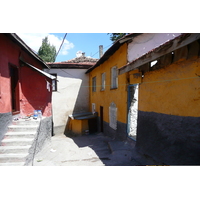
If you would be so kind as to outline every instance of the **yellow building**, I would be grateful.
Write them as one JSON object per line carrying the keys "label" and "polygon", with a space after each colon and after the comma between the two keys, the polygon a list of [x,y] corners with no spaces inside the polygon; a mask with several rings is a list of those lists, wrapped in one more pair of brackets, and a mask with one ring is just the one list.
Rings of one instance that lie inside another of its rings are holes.
{"label": "yellow building", "polygon": [[127,100],[128,98],[127,93],[129,82],[129,73],[126,73],[118,77],[118,69],[127,64],[127,42],[130,38],[139,34],[131,34],[125,37],[125,41],[118,41],[114,43],[112,47],[105,52],[105,53],[94,66],[89,69],[86,73],[89,73],[90,97],[90,112],[97,112],[99,121],[98,126],[98,130],[111,137],[116,139],[125,140],[127,137]]}
{"label": "yellow building", "polygon": [[199,50],[200,34],[182,34],[148,52],[137,59],[119,69],[119,77],[124,76],[128,73],[137,74],[138,72],[142,75],[137,80],[132,75],[132,81],[138,82],[139,86],[138,103],[137,136],[136,148],[142,153],[151,156],[156,160],[165,164],[172,165],[200,165],[200,78],[200,65]]}

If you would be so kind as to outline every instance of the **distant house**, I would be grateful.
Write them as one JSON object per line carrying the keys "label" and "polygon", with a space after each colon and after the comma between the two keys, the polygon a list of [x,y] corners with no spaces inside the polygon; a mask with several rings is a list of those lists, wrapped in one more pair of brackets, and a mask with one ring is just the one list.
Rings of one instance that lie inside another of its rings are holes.
{"label": "distant house", "polygon": [[51,87],[52,81],[55,78],[42,70],[45,68],[49,68],[42,59],[37,56],[16,34],[0,34],[0,100],[0,140],[2,139],[7,130],[8,125],[11,123],[13,118],[18,117],[22,117],[33,114],[34,110],[41,110],[43,115],[51,125],[52,119],[52,108],[51,99],[52,91]]}
{"label": "distant house", "polygon": [[68,123],[69,125],[69,115],[80,113],[89,112],[89,75],[85,74],[86,70],[92,66],[96,63],[98,59],[91,58],[85,56],[84,52],[82,54],[75,58],[71,60],[61,62],[53,63],[47,63],[52,69],[45,69],[45,71],[57,77],[57,81],[54,81],[53,86],[53,93],[52,97],[53,105],[53,110],[54,132],[55,134],[59,134],[69,130]]}
{"label": "distant house", "polygon": [[[143,34],[134,38],[128,47],[128,57],[129,63],[119,69],[119,78],[128,73],[130,74],[129,79],[131,83],[138,86],[138,109],[136,143],[136,147],[140,152],[149,156],[160,162],[170,165],[199,165],[200,163],[200,115],[200,108],[199,104],[200,98],[200,65],[199,50],[200,34],[195,33],[189,34],[172,34],[170,39],[164,42],[160,42],[160,38],[168,37],[170,34]],[[145,48],[149,49],[144,53]]]}

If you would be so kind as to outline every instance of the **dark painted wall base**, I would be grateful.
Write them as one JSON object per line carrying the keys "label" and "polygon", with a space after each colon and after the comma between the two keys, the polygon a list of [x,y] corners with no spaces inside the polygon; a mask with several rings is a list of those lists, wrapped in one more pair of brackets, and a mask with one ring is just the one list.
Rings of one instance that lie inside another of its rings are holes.
{"label": "dark painted wall base", "polygon": [[117,130],[112,129],[109,125],[110,124],[104,121],[103,124],[103,131],[104,135],[105,135],[114,139],[121,140],[123,141],[127,139],[126,126],[127,125],[123,123],[118,121],[117,124]]}
{"label": "dark painted wall base", "polygon": [[139,152],[150,156],[157,161],[169,165],[200,165],[200,117],[186,117],[163,114],[151,112],[138,111],[138,120],[137,139],[136,146]]}
{"label": "dark painted wall base", "polygon": [[10,125],[12,122],[12,113],[10,112],[8,113],[0,113],[0,141],[2,140],[4,136],[7,131],[8,125]]}

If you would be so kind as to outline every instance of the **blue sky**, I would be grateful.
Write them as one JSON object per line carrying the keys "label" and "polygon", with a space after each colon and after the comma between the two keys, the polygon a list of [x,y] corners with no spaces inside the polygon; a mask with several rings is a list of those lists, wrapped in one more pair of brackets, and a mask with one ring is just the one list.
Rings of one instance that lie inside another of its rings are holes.
{"label": "blue sky", "polygon": [[[79,51],[85,52],[85,56],[89,56],[95,58],[99,58],[99,45],[103,45],[103,52],[104,52],[112,45],[112,41],[110,40],[110,36],[106,33],[67,33],[67,35],[64,41],[62,48],[59,53],[56,59],[56,62],[66,61],[72,59],[76,57],[76,53]],[[42,43],[42,38],[43,40],[45,36],[48,36],[49,43],[56,46],[56,50],[58,51],[64,37],[65,33],[17,33],[18,36],[31,48],[35,51],[37,52]]]}

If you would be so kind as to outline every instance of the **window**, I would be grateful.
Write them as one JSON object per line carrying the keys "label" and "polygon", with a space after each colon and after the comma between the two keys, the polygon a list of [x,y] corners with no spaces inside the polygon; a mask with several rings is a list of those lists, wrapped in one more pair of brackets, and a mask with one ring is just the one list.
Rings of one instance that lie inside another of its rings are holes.
{"label": "window", "polygon": [[118,76],[117,67],[115,66],[116,67],[112,67],[111,70],[111,89],[116,89],[118,86]]}
{"label": "window", "polygon": [[101,76],[101,91],[104,91],[105,89],[105,73],[102,73]]}
{"label": "window", "polygon": [[92,113],[95,113],[96,111],[96,107],[95,103],[92,103]]}
{"label": "window", "polygon": [[117,130],[117,108],[115,103],[113,102],[112,102],[109,107],[109,126],[115,130]]}
{"label": "window", "polygon": [[52,80],[52,91],[57,91],[57,74],[51,74],[51,75],[56,77],[56,79]]}
{"label": "window", "polygon": [[96,92],[96,77],[93,77],[92,80],[92,91],[95,92]]}

